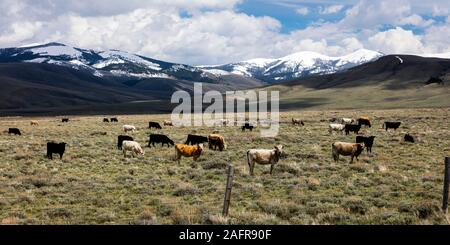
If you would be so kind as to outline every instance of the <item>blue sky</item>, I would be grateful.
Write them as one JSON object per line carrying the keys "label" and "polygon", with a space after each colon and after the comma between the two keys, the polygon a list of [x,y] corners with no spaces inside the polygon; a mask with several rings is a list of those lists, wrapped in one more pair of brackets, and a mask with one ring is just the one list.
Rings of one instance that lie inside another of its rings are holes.
{"label": "blue sky", "polygon": [[[345,7],[350,5],[345,4],[329,2],[328,3],[284,1],[278,1],[250,0],[246,0],[237,6],[237,10],[255,16],[270,16],[278,20],[282,23],[282,32],[287,33],[298,29],[302,29],[313,23],[320,21],[331,22],[337,21],[343,18],[344,16]],[[322,8],[334,5],[342,5],[343,7],[342,11],[324,15],[319,14],[319,9]],[[296,11],[301,8],[308,9],[308,13],[304,14],[300,14]]]}
{"label": "blue sky", "polygon": [[348,54],[364,48],[390,54],[430,54],[450,52],[450,0],[345,0],[341,1],[329,0],[168,0],[48,0],[44,1],[26,0],[0,0],[0,47],[11,47],[34,43],[59,42],[78,47],[92,49],[117,49],[139,54],[162,60],[196,65],[221,64],[255,58],[277,58],[301,51],[310,51],[332,56],[339,56]]}

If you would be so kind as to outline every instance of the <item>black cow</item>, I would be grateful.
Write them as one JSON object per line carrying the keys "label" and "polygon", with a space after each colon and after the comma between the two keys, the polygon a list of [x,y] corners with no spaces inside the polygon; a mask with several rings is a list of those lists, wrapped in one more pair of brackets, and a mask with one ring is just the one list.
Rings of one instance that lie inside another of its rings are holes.
{"label": "black cow", "polygon": [[361,125],[347,124],[345,126],[345,132],[347,136],[350,132],[353,132],[357,134],[359,134],[360,128],[361,130]]}
{"label": "black cow", "polygon": [[174,145],[174,141],[171,140],[168,136],[160,134],[151,134],[149,137],[149,142],[148,147],[151,147],[151,144],[154,148],[155,147],[155,143],[161,143],[163,147],[166,143],[169,148],[171,144],[173,147]]}
{"label": "black cow", "polygon": [[124,135],[119,135],[118,137],[118,141],[117,146],[120,151],[122,148],[123,141],[134,141],[134,139],[132,137]]}
{"label": "black cow", "polygon": [[401,123],[402,122],[384,122],[383,127],[384,128],[385,128],[387,132],[389,128],[393,128],[396,132],[396,128],[397,129],[400,127]]}
{"label": "black cow", "polygon": [[111,117],[110,122],[119,122],[117,118],[112,118]]}
{"label": "black cow", "polygon": [[104,122],[109,123],[109,119],[108,118],[104,118],[103,121]]}
{"label": "black cow", "polygon": [[407,142],[415,143],[414,137],[412,135],[408,134],[407,133],[404,137],[404,141]]}
{"label": "black cow", "polygon": [[364,118],[360,118],[356,121],[359,123],[357,124],[361,126],[364,125],[369,127],[369,128],[371,127],[371,123],[370,119]]}
{"label": "black cow", "polygon": [[17,128],[9,128],[8,133],[9,134],[21,135],[21,133],[19,129]]}
{"label": "black cow", "polygon": [[157,122],[149,122],[149,129],[154,128],[158,129],[162,129],[161,125]]}
{"label": "black cow", "polygon": [[206,143],[208,142],[208,138],[203,136],[193,135],[189,134],[185,143],[185,144],[190,145],[188,144],[192,145],[204,143]]}
{"label": "black cow", "polygon": [[367,151],[367,153],[372,153],[372,147],[374,142],[375,136],[371,136],[367,137],[363,136],[356,136],[356,143],[364,143],[365,147]]}
{"label": "black cow", "polygon": [[61,160],[65,151],[65,149],[66,143],[62,143],[48,142],[47,145],[47,158],[49,159],[53,159],[52,155],[55,154],[59,154],[60,156],[60,158]]}
{"label": "black cow", "polygon": [[69,122],[69,118],[63,118],[62,121],[64,123],[68,123]]}
{"label": "black cow", "polygon": [[242,131],[246,131],[244,130],[249,129],[251,132],[253,130],[254,126],[251,124],[247,122],[242,126]]}

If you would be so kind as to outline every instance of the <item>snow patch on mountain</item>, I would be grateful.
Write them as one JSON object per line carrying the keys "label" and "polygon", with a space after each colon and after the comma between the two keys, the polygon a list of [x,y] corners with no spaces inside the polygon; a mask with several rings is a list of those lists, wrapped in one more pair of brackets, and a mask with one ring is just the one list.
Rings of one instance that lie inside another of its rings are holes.
{"label": "snow patch on mountain", "polygon": [[360,49],[353,53],[339,57],[332,57],[309,51],[298,52],[287,56],[276,59],[253,59],[240,62],[222,65],[204,66],[198,67],[206,71],[214,70],[214,72],[221,70],[235,74],[251,77],[267,81],[281,81],[300,77],[313,74],[328,74],[340,71],[375,60],[383,55],[381,53],[365,49]]}

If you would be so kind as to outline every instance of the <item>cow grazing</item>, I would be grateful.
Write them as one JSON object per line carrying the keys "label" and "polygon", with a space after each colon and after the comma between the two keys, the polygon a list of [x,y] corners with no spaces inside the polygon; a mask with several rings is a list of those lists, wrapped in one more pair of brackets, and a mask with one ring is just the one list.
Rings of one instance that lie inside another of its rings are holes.
{"label": "cow grazing", "polygon": [[118,123],[119,122],[117,118],[110,118],[110,122],[114,122]]}
{"label": "cow grazing", "polygon": [[129,132],[129,131],[133,132],[136,131],[136,127],[132,125],[123,125],[123,131],[125,132]]}
{"label": "cow grazing", "polygon": [[254,126],[251,124],[247,122],[242,126],[242,131],[246,131],[244,130],[249,129],[251,132],[253,130]]}
{"label": "cow grazing", "polygon": [[356,139],[356,143],[364,143],[365,147],[367,151],[367,153],[372,153],[372,147],[374,142],[375,136],[371,136],[367,137],[363,136],[357,136]]}
{"label": "cow grazing", "polygon": [[154,128],[158,129],[162,129],[162,128],[158,122],[149,122],[149,129]]}
{"label": "cow grazing", "polygon": [[173,123],[171,121],[165,120],[164,122],[163,120],[163,125],[166,126],[173,126]]}
{"label": "cow grazing", "polygon": [[108,123],[110,122],[108,118],[104,118],[103,121],[103,122]]}
{"label": "cow grazing", "polygon": [[125,140],[123,143],[122,148],[125,159],[127,155],[127,151],[131,151],[132,155],[132,157],[136,157],[136,155],[144,155],[145,153],[144,151],[138,143],[134,141],[130,141]]}
{"label": "cow grazing", "polygon": [[53,159],[52,155],[54,154],[58,154],[60,155],[60,159],[62,159],[63,155],[65,152],[66,143],[62,142],[63,143],[48,142],[47,145],[47,158],[52,160]]}
{"label": "cow grazing", "polygon": [[413,136],[409,134],[405,134],[404,139],[405,142],[408,142],[415,143],[415,140]]}
{"label": "cow grazing", "polygon": [[301,120],[296,118],[292,118],[292,121],[293,125],[299,125],[304,126],[304,122]]}
{"label": "cow grazing", "polygon": [[185,143],[187,145],[193,145],[197,144],[206,143],[208,142],[208,138],[203,136],[195,135],[193,135],[189,134]]}
{"label": "cow grazing", "polygon": [[174,141],[169,138],[168,136],[160,134],[151,134],[149,137],[149,142],[148,147],[151,147],[151,144],[154,148],[155,147],[155,143],[161,143],[163,147],[166,143],[169,148],[170,146],[170,145],[174,146]]}
{"label": "cow grazing", "polygon": [[175,158],[174,160],[178,161],[178,164],[180,164],[180,160],[182,156],[187,157],[193,157],[193,161],[197,161],[201,154],[203,150],[203,144],[193,145],[194,146],[183,144],[176,144],[175,147]]}
{"label": "cow grazing", "polygon": [[369,117],[360,117],[359,119],[358,117],[357,123],[358,121],[358,125],[362,126],[363,125],[368,126],[370,129],[371,125],[371,121]]}
{"label": "cow grazing", "polygon": [[255,163],[257,163],[263,165],[271,165],[270,174],[272,174],[274,166],[274,165],[278,163],[279,159],[283,152],[283,146],[281,145],[276,145],[273,150],[272,148],[271,150],[265,149],[251,149],[247,151],[247,161],[249,168],[250,172],[250,176],[254,174],[254,169]]}
{"label": "cow grazing", "polygon": [[218,134],[210,134],[208,138],[208,143],[209,149],[213,149],[216,150],[217,148],[218,147],[220,151],[223,151],[226,147],[225,140],[223,136]]}
{"label": "cow grazing", "polygon": [[64,118],[60,121],[62,121],[62,123],[68,123],[69,122],[69,118]]}
{"label": "cow grazing", "polygon": [[391,128],[395,130],[395,131],[400,127],[401,123],[402,122],[384,122],[383,127],[383,129],[384,127],[386,131]]}
{"label": "cow grazing", "polygon": [[343,133],[344,128],[345,130],[345,125],[341,124],[332,123],[330,124],[329,125],[329,132],[331,135],[333,131],[337,131]]}
{"label": "cow grazing", "polygon": [[117,146],[119,150],[122,150],[123,141],[134,141],[134,139],[132,137],[124,135],[119,135],[118,137],[118,141]]}
{"label": "cow grazing", "polygon": [[32,120],[30,123],[31,126],[39,126],[39,122],[35,120]]}
{"label": "cow grazing", "polygon": [[346,124],[345,127],[345,132],[347,136],[350,132],[353,132],[357,134],[359,134],[360,128],[361,130],[361,125]]}
{"label": "cow grazing", "polygon": [[19,135],[19,136],[21,135],[21,131],[17,128],[9,128],[8,133],[9,134]]}
{"label": "cow grazing", "polygon": [[346,156],[351,156],[351,160],[350,163],[353,163],[353,159],[356,157],[357,161],[359,161],[358,157],[364,149],[364,143],[352,143],[340,142],[336,142],[332,144],[332,156],[336,164],[339,160],[339,156],[341,155]]}
{"label": "cow grazing", "polygon": [[341,118],[339,121],[343,124],[352,124],[356,122],[356,120],[351,118]]}

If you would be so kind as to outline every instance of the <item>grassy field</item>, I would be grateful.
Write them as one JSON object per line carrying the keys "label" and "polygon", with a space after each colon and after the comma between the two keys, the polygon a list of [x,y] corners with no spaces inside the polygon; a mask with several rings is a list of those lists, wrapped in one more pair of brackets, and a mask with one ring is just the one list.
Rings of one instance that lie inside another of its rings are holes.
{"label": "grassy field", "polygon": [[[145,157],[124,159],[121,151],[116,149],[116,141],[123,124],[133,124],[141,129],[131,134],[141,145],[145,145],[149,134],[157,131],[147,129],[148,121],[160,121],[170,119],[170,115],[119,116],[120,124],[102,124],[102,117],[73,117],[69,124],[62,124],[58,118],[32,118],[40,122],[40,126],[30,127],[30,118],[0,118],[0,131],[16,126],[22,130],[23,136],[8,135],[5,131],[0,134],[0,223],[5,224],[448,224],[440,210],[443,176],[443,158],[450,155],[450,109],[406,109],[401,110],[373,110],[311,111],[283,112],[280,119],[286,122],[295,117],[303,119],[306,125],[302,127],[283,123],[278,136],[274,138],[261,138],[258,131],[242,133],[237,127],[165,128],[157,132],[165,133],[176,142],[184,142],[188,133],[207,135],[217,130],[226,137],[228,148],[222,152],[206,150],[197,163],[183,157],[180,166],[172,160],[174,149],[165,147],[145,148]],[[332,117],[356,117],[366,115],[374,118],[374,127],[361,130],[364,135],[376,135],[372,156],[364,152],[357,163],[349,164],[349,157],[342,157],[337,165],[331,159],[331,144],[335,141],[354,142],[355,137],[328,133],[328,119]],[[269,175],[270,166],[256,165],[255,176],[249,176],[245,153],[249,148],[270,148],[279,143],[284,144],[285,154],[275,167],[273,175]],[[221,216],[227,163],[235,167],[230,213],[226,218]],[[69,143],[63,159],[46,160],[46,143],[49,139]],[[380,126],[385,119],[403,121],[402,127],[396,131],[385,132]],[[402,137],[407,131],[420,139],[416,144],[402,142]]]}

